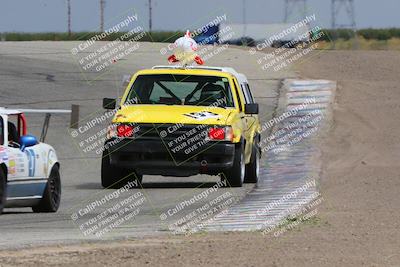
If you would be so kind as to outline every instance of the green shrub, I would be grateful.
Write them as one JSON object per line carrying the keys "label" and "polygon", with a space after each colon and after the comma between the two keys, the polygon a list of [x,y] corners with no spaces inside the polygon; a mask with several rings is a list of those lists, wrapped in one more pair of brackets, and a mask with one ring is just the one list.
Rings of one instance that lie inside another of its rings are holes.
{"label": "green shrub", "polygon": [[[100,33],[98,32],[74,32],[70,35],[67,33],[54,32],[34,33],[24,33],[10,32],[8,33],[2,33],[2,39],[8,41],[36,41],[41,40],[58,41],[81,40],[87,40]],[[369,28],[367,29],[363,29],[357,30],[357,34],[367,40],[380,40],[384,41],[393,38],[400,38],[400,28],[376,29]],[[178,38],[184,35],[184,31],[155,31],[148,33],[140,40],[142,41],[155,42],[161,42],[172,43]],[[351,40],[354,36],[354,32],[350,29],[339,29],[335,30],[329,29],[323,29],[324,34],[320,40],[329,42],[330,41],[341,39],[342,40]],[[118,32],[108,36],[103,40],[110,41],[116,40],[126,32]]]}
{"label": "green shrub", "polygon": [[[26,33],[9,32],[1,34],[4,40],[9,41],[59,41],[82,40],[87,40],[100,33],[98,32],[74,32],[70,35],[67,33],[52,32],[38,33]],[[146,33],[140,41],[157,42],[163,42],[172,43],[178,38],[184,35],[184,32],[178,31],[154,31],[150,33]],[[113,33],[104,38],[105,41],[111,41],[115,40],[119,38],[127,32],[119,32],[117,33]]]}

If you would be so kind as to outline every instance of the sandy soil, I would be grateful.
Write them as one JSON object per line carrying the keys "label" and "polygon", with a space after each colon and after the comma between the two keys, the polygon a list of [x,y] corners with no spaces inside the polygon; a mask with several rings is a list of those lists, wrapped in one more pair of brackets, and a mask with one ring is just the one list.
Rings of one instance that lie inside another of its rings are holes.
{"label": "sandy soil", "polygon": [[400,165],[398,161],[400,154],[400,126],[399,122],[400,104],[400,53],[387,51],[372,52],[328,51],[315,56],[312,60],[297,66],[303,77],[337,80],[339,85],[334,111],[334,124],[323,146],[324,170],[321,179],[321,189],[324,200],[318,211],[318,219],[310,223],[306,223],[276,238],[263,236],[259,233],[202,234],[189,237],[179,237],[136,240],[105,244],[88,244],[80,246],[57,247],[29,249],[21,251],[0,251],[0,265],[60,265],[65,264],[71,266],[117,265],[136,266],[350,266],[400,266],[400,213],[398,209],[400,205]]}

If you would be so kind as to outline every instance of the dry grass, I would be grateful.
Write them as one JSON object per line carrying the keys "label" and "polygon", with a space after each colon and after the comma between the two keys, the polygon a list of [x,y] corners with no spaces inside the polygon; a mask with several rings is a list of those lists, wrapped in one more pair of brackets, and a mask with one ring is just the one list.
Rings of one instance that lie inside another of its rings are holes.
{"label": "dry grass", "polygon": [[355,49],[364,50],[400,50],[400,38],[392,38],[388,40],[376,40],[372,39],[368,40],[362,37],[358,37],[357,44],[353,39],[347,40],[341,39],[337,40],[334,48],[333,42],[329,42],[325,41],[319,42],[319,48],[322,50],[330,49],[339,50],[351,50]]}

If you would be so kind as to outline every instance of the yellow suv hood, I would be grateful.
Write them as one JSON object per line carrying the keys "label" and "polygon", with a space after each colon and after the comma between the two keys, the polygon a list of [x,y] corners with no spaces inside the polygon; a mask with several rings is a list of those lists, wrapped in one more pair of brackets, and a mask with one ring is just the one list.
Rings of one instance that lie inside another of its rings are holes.
{"label": "yellow suv hood", "polygon": [[229,115],[234,109],[230,108],[213,107],[205,106],[173,105],[157,105],[153,104],[149,105],[141,104],[135,104],[137,105],[124,106],[117,112],[113,120],[113,123],[169,123],[176,124],[174,123],[191,124],[205,124],[224,125],[226,122]]}

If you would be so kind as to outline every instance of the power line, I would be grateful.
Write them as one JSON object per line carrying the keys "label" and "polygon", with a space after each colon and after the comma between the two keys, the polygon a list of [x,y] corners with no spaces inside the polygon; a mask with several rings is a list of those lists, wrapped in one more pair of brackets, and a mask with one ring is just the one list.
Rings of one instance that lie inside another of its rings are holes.
{"label": "power line", "polygon": [[[340,28],[345,28],[350,29],[353,31],[354,37],[354,47],[357,48],[358,44],[356,29],[355,14],[354,0],[331,0],[332,24],[332,29],[335,31]],[[344,16],[346,18],[343,18],[343,22],[340,23],[339,19]],[[335,45],[335,38],[333,38],[334,40],[334,47]]]}
{"label": "power line", "polygon": [[[305,0],[285,0],[284,22],[287,23],[291,20],[297,19],[298,15],[299,16],[303,19],[306,15],[307,7],[307,1]],[[297,17],[293,17],[296,16],[297,14]]]}
{"label": "power line", "polygon": [[[332,0],[332,28],[335,29],[346,27],[349,28],[354,29],[356,28],[355,15],[354,0]],[[343,12],[345,12],[344,16],[345,15],[347,15],[347,22],[341,23],[338,22],[341,15],[343,15]]]}

